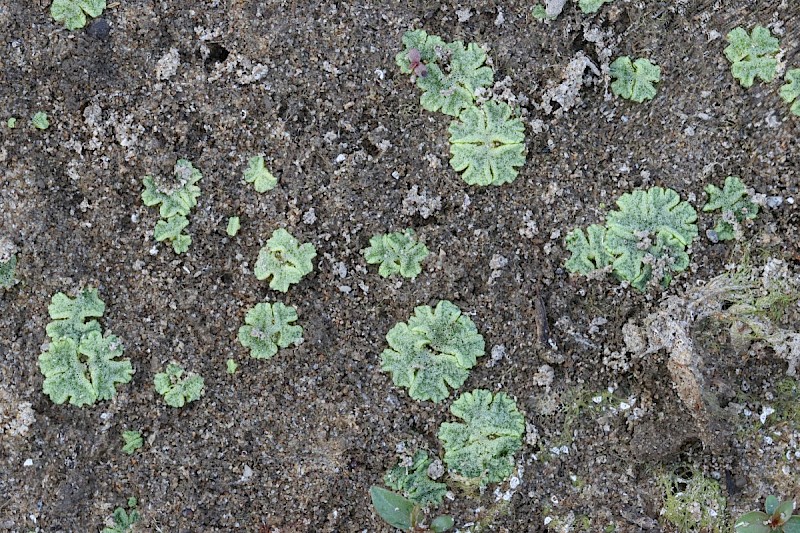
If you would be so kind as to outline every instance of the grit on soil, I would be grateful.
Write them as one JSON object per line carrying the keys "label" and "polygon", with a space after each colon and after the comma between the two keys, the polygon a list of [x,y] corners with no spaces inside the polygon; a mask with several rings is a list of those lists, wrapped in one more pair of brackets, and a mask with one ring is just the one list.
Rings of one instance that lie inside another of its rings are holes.
{"label": "grit on soil", "polygon": [[[360,2],[133,0],[110,3],[103,15],[111,31],[67,31],[51,20],[47,0],[0,3],[0,111],[21,118],[16,129],[0,127],[0,233],[19,246],[18,284],[0,295],[0,370],[4,412],[30,401],[35,420],[25,435],[0,434],[0,527],[12,531],[96,531],[130,495],[139,498],[140,531],[390,531],[371,510],[368,491],[398,459],[398,448],[441,450],[436,433],[454,396],[439,404],[413,401],[378,368],[387,330],[422,305],[450,299],[471,316],[487,343],[487,352],[461,389],[503,390],[515,398],[529,425],[516,480],[477,495],[458,490],[442,507],[460,526],[481,519],[489,531],[656,531],[674,531],[663,518],[658,472],[681,462],[720,480],[732,516],[759,507],[768,493],[798,498],[799,455],[773,453],[746,415],[769,403],[787,365],[759,343],[743,353],[730,347],[724,329],[704,344],[713,361],[707,383],[738,429],[711,439],[695,426],[670,382],[664,350],[642,358],[624,354],[623,326],[658,310],[660,290],[642,295],[608,278],[598,281],[567,274],[563,238],[570,229],[599,221],[622,193],[655,185],[671,188],[700,208],[706,185],[736,174],[757,191],[784,199],[745,230],[751,256],[783,259],[797,276],[800,238],[798,207],[800,120],[792,119],[776,92],[781,80],[744,89],[733,79],[723,52],[726,33],[736,26],[769,25],[780,38],[786,64],[800,66],[800,5],[793,1],[617,0],[586,16],[571,1],[556,21],[533,20],[529,2]],[[513,184],[483,188],[467,186],[448,165],[448,117],[421,109],[417,87],[393,64],[404,32],[412,28],[488,46],[496,81],[503,80],[526,120],[527,162]],[[101,324],[121,338],[136,373],[113,400],[82,408],[53,404],[43,393],[37,358],[44,342],[50,296],[94,285],[108,306]],[[141,202],[142,176],[169,174],[177,158],[188,158],[203,174],[199,204],[190,217],[192,246],[180,256],[151,237],[158,213]],[[607,81],[586,71],[572,100],[542,106],[543,94],[564,81],[565,68],[580,53],[600,67],[621,54],[649,58],[663,69],[657,97],[644,105],[610,97]],[[245,312],[259,301],[277,299],[297,308],[306,341],[265,361],[252,360],[235,338]],[[259,249],[278,226],[318,248],[314,272],[281,296],[251,273]],[[382,279],[360,254],[372,235],[413,227],[432,252],[416,280]],[[710,219],[702,217],[689,268],[663,294],[681,294],[740,260],[743,244],[713,244],[704,236]],[[153,388],[153,375],[173,359],[205,377],[205,396],[181,409],[168,408]],[[260,196],[240,179],[247,159],[260,152],[280,181],[277,189]],[[146,445],[132,457],[121,452],[121,431],[140,428]],[[34,130],[28,118],[41,109],[51,117],[49,130]],[[237,237],[226,236],[225,223],[235,214],[243,221]],[[543,342],[544,316],[557,349]],[[241,364],[233,376],[224,371],[229,357]],[[782,429],[787,444],[798,427]]]}

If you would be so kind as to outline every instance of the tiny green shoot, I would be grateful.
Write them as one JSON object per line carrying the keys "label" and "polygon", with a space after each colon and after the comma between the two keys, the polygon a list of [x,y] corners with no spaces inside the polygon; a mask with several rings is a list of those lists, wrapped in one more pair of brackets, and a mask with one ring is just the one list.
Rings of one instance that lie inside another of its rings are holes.
{"label": "tiny green shoot", "polygon": [[57,22],[61,22],[69,30],[74,30],[82,28],[86,25],[87,20],[86,16],[94,18],[99,17],[106,7],[106,0],[53,0],[50,9],[51,16]]}
{"label": "tiny green shoot", "polygon": [[639,103],[653,99],[657,93],[654,83],[659,82],[661,78],[661,70],[659,66],[655,65],[645,58],[639,58],[632,62],[628,55],[616,59],[610,66],[610,76],[615,79],[611,85],[612,92],[618,96]]}
{"label": "tiny green shoot", "polygon": [[790,111],[794,116],[800,116],[800,68],[788,70],[785,76],[786,84],[781,87],[779,95],[787,104],[791,104]]}
{"label": "tiny green shoot", "polygon": [[234,237],[238,232],[240,228],[240,218],[237,216],[233,216],[229,218],[227,225],[226,232],[230,237]]}
{"label": "tiny green shoot", "polygon": [[46,130],[51,125],[48,119],[48,115],[44,112],[40,111],[35,113],[32,118],[32,122],[34,127],[40,130]]}
{"label": "tiny green shoot", "polygon": [[154,385],[157,392],[163,396],[166,404],[172,407],[179,408],[184,406],[185,404],[199,399],[204,392],[204,381],[202,377],[194,373],[190,373],[184,376],[185,370],[179,365],[175,363],[171,363],[167,365],[165,372],[157,373],[154,378]]}
{"label": "tiny green shoot", "polygon": [[126,453],[130,455],[134,453],[143,446],[143,441],[142,437],[141,432],[137,431],[123,431],[122,436],[124,443],[122,450]]}
{"label": "tiny green shoot", "polygon": [[261,193],[274,189],[278,182],[277,178],[266,168],[263,155],[260,155],[249,158],[248,162],[248,167],[244,173],[244,178],[247,183],[253,183],[256,192]]}
{"label": "tiny green shoot", "polygon": [[269,285],[272,289],[282,292],[287,292],[290,285],[298,283],[302,278],[313,270],[312,260],[316,255],[316,248],[310,243],[302,244],[285,229],[279,228],[273,232],[271,237],[260,251],[254,267],[254,272],[257,279],[262,280],[271,277]]}
{"label": "tiny green shoot", "polygon": [[238,367],[238,365],[234,359],[230,358],[226,360],[226,370],[228,374],[233,374],[237,371]]}
{"label": "tiny green shoot", "polygon": [[771,32],[766,28],[761,26],[755,26],[749,36],[743,27],[738,27],[728,33],[726,38],[729,44],[724,50],[724,54],[731,63],[731,73],[740,83],[743,87],[748,88],[752,86],[756,77],[767,83],[772,81],[777,73],[778,61],[776,56],[780,50],[778,39],[772,36]]}

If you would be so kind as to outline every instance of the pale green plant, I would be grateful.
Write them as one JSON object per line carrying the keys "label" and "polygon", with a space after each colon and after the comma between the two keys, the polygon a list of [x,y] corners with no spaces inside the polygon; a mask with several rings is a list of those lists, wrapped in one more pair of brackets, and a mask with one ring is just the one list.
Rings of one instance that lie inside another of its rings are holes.
{"label": "pale green plant", "polygon": [[17,118],[15,117],[9,117],[7,120],[6,124],[9,129],[13,129],[16,128],[17,122]]}
{"label": "pale green plant", "polygon": [[104,528],[100,533],[127,533],[132,531],[135,523],[139,521],[140,517],[138,511],[136,510],[137,500],[134,496],[127,500],[128,511],[121,507],[117,507],[114,511],[110,520],[112,525]]}
{"label": "pale green plant", "polygon": [[17,262],[17,255],[11,255],[9,259],[4,262],[0,261],[0,286],[6,289],[10,289],[13,285],[15,281],[15,277]]}
{"label": "pale green plant", "polygon": [[579,0],[578,3],[580,10],[585,14],[589,14],[597,12],[601,8],[603,4],[611,2],[613,0]]}
{"label": "pale green plant", "polygon": [[157,392],[163,396],[166,404],[172,407],[179,408],[190,402],[195,401],[201,397],[204,392],[204,379],[200,376],[194,373],[189,373],[184,376],[185,370],[179,365],[175,363],[169,363],[163,373],[157,373],[154,378],[154,385]]}
{"label": "pale green plant", "polygon": [[153,206],[160,205],[159,212],[161,218],[156,225],[154,232],[154,238],[160,242],[165,240],[170,241],[175,252],[179,254],[187,251],[191,241],[191,237],[181,232],[189,225],[187,217],[192,209],[197,205],[197,199],[202,191],[197,184],[202,178],[202,174],[188,160],[180,159],[176,163],[172,177],[157,181],[154,177],[148,175],[143,178],[144,190],[141,195],[143,202],[146,206]]}
{"label": "pale green plant", "polygon": [[244,325],[239,328],[238,338],[242,345],[250,349],[252,357],[256,359],[269,359],[277,353],[279,348],[284,348],[302,343],[303,327],[291,324],[298,319],[296,308],[277,302],[273,304],[267,303],[260,303],[246,313]]}
{"label": "pale green plant", "polygon": [[611,63],[609,74],[614,80],[611,84],[612,92],[618,96],[639,103],[653,99],[657,92],[654,83],[659,82],[661,78],[661,70],[659,66],[655,65],[645,58],[639,58],[632,62],[628,56],[622,56]]}
{"label": "pale green plant", "polygon": [[694,469],[681,466],[657,477],[657,482],[662,491],[663,497],[662,517],[667,522],[679,533],[722,533],[730,531],[726,513],[727,502],[719,483]]}
{"label": "pale green plant", "polygon": [[279,228],[273,232],[271,237],[260,251],[254,269],[256,279],[263,280],[271,277],[269,285],[272,289],[282,292],[287,292],[290,285],[298,283],[302,278],[313,270],[312,260],[316,255],[316,250],[312,243],[305,243],[300,245],[299,241],[283,228]]}
{"label": "pale green plant", "polygon": [[629,282],[636,289],[644,291],[653,276],[664,287],[668,286],[674,273],[684,271],[690,263],[686,249],[698,234],[696,210],[689,204],[682,200],[674,190],[653,187],[646,191],[639,190],[624,194],[617,202],[618,210],[609,213],[605,227],[595,224],[588,228],[588,238],[580,228],[572,231],[566,236],[566,245],[572,254],[565,265],[569,271],[587,274],[593,271],[592,265],[598,270],[608,268],[621,280]]}
{"label": "pale green plant", "polygon": [[234,359],[229,358],[226,362],[226,372],[231,375],[235,373],[238,369],[238,365]]}
{"label": "pale green plant", "polygon": [[430,531],[434,533],[442,533],[451,529],[455,523],[450,515],[442,515],[433,519],[429,525],[424,524],[426,517],[422,506],[398,494],[378,486],[371,486],[370,495],[373,507],[380,517],[391,526],[404,532],[415,533],[421,531]]}
{"label": "pale green plant", "polygon": [[444,446],[444,460],[452,474],[460,477],[469,483],[485,486],[490,483],[503,481],[511,476],[515,467],[514,454],[521,449],[523,434],[525,430],[525,420],[517,408],[514,400],[502,392],[494,394],[487,390],[477,389],[461,395],[450,407],[451,413],[464,422],[445,422],[441,424],[438,435]]}
{"label": "pale green plant", "polygon": [[132,431],[123,431],[122,436],[124,443],[122,450],[127,454],[131,455],[143,446],[143,441],[141,433],[142,432],[130,430]]}
{"label": "pale green plant", "polygon": [[248,161],[248,167],[244,173],[244,178],[247,183],[252,183],[257,193],[263,193],[273,189],[277,186],[278,180],[265,166],[264,156],[259,155],[250,158]]}
{"label": "pale green plant", "polygon": [[737,176],[727,176],[722,190],[711,183],[704,189],[710,198],[703,208],[704,213],[719,210],[723,213],[712,230],[717,240],[733,240],[740,233],[739,226],[743,221],[755,219],[760,207],[752,201],[743,182]]}
{"label": "pale green plant", "polygon": [[416,400],[431,400],[437,403],[450,395],[448,387],[459,388],[469,375],[469,370],[477,363],[477,358],[484,355],[485,343],[472,320],[461,313],[460,309],[449,301],[440,301],[434,310],[429,306],[419,306],[407,323],[398,323],[385,336],[390,347],[381,353],[381,370],[390,373],[396,386],[408,388],[410,397]]}
{"label": "pale green plant", "polygon": [[370,240],[370,246],[363,251],[367,263],[372,264],[380,263],[379,274],[384,278],[398,273],[405,278],[415,278],[422,270],[421,263],[430,252],[423,243],[417,241],[413,229],[408,228],[403,232],[395,232],[387,234],[373,236]]}
{"label": "pale green plant", "polygon": [[755,26],[749,36],[742,27],[738,27],[728,33],[726,38],[729,44],[724,50],[725,55],[732,65],[731,70],[732,74],[740,83],[743,87],[748,88],[752,86],[756,77],[767,83],[773,81],[777,72],[778,62],[776,56],[780,50],[779,40],[773,36],[767,28],[760,26]]}
{"label": "pale green plant", "polygon": [[32,123],[34,127],[40,130],[45,130],[49,128],[50,124],[48,116],[45,112],[39,111],[33,115],[32,119]]}
{"label": "pale green plant", "polygon": [[433,480],[429,474],[429,467],[433,463],[425,451],[419,450],[412,456],[410,464],[401,463],[390,469],[384,477],[384,482],[391,488],[402,493],[410,500],[422,506],[440,505],[447,491],[447,485]]}
{"label": "pale green plant", "polygon": [[782,86],[779,93],[781,98],[787,103],[791,105],[790,112],[796,116],[800,116],[800,68],[788,70],[785,76],[786,84]]}
{"label": "pale green plant", "polygon": [[[485,65],[486,53],[480,46],[474,43],[465,44],[461,41],[446,43],[436,35],[428,35],[423,29],[406,32],[402,39],[406,49],[397,55],[396,61],[402,72],[408,74],[419,72],[416,64],[424,65],[424,74],[416,75],[417,86],[423,90],[420,102],[423,108],[429,111],[438,111],[456,117],[460,115],[461,111],[473,105],[476,89],[490,87],[493,82],[493,70]],[[415,50],[420,54],[420,61],[414,62],[411,58]]]}
{"label": "pale green plant", "polygon": [[87,20],[86,16],[94,18],[99,17],[106,7],[106,0],[53,0],[50,9],[51,16],[57,22],[62,22],[67,30],[74,30],[82,28],[86,25]]}
{"label": "pale green plant", "polygon": [[463,111],[457,120],[450,124],[450,164],[454,170],[461,172],[465,182],[471,185],[499,185],[513,182],[517,175],[517,168],[525,164],[524,126],[519,118],[512,116],[512,110],[508,104],[502,102],[488,101],[481,107],[470,106]]}
{"label": "pale green plant", "polygon": [[129,382],[134,372],[130,360],[117,360],[123,353],[122,344],[115,335],[102,335],[99,323],[95,320],[85,321],[90,317],[101,317],[106,306],[98,296],[96,289],[88,288],[73,300],[61,292],[54,295],[48,310],[53,321],[46,326],[46,330],[51,339],[48,349],[39,356],[39,368],[44,376],[43,391],[55,404],[69,403],[78,407],[113,398],[116,393],[116,385]]}
{"label": "pale green plant", "polygon": [[240,228],[240,218],[237,216],[233,216],[229,218],[226,229],[226,233],[231,237],[236,236]]}

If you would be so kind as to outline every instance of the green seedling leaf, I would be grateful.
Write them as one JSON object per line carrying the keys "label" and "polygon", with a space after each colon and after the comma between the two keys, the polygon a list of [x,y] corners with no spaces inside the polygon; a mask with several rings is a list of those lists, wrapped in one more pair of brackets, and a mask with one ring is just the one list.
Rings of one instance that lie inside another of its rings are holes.
{"label": "green seedling leaf", "polygon": [[140,431],[123,431],[122,436],[124,441],[124,445],[122,449],[124,453],[131,455],[143,446],[143,440]]}
{"label": "green seedling leaf", "polygon": [[370,264],[380,263],[379,273],[383,278],[397,273],[406,278],[414,278],[422,271],[421,263],[427,256],[429,252],[425,245],[415,240],[415,234],[412,228],[402,233],[398,232],[375,236],[370,239],[370,247],[364,250],[365,259]]}
{"label": "green seedling leaf", "polygon": [[446,515],[441,515],[436,518],[431,522],[430,529],[435,533],[442,533],[448,531],[454,527],[454,520],[452,516]]}
{"label": "green seedling leaf", "polygon": [[437,36],[428,34],[423,30],[413,30],[405,33],[402,39],[405,49],[396,55],[395,59],[396,63],[404,74],[410,74],[415,71],[408,54],[414,49],[419,53],[420,59],[416,62],[424,64],[434,63],[440,60],[440,57],[444,52],[446,44],[442,39]]}
{"label": "green seedling leaf", "polygon": [[619,278],[630,282],[633,287],[644,291],[653,273],[653,264],[659,266],[661,284],[666,287],[671,280],[671,272],[680,272],[688,267],[689,259],[685,249],[699,233],[695,222],[697,218],[694,208],[686,202],[682,202],[676,191],[654,187],[646,191],[638,190],[624,195],[617,201],[618,211],[612,211],[607,218],[606,249],[614,258],[613,271]]}
{"label": "green seedling leaf", "polygon": [[262,280],[272,277],[269,284],[270,288],[286,293],[291,284],[298,283],[302,278],[313,270],[312,260],[316,255],[316,249],[312,244],[306,243],[301,246],[298,240],[282,228],[274,231],[271,237],[267,242],[265,247],[260,250],[254,269],[255,274],[257,279]]}
{"label": "green seedling leaf", "polygon": [[788,520],[783,526],[783,533],[800,533],[800,516],[795,515],[788,519]]}
{"label": "green seedling leaf", "polygon": [[290,324],[297,320],[298,316],[294,307],[277,302],[273,304],[267,303],[259,303],[246,314],[245,320],[246,324],[240,327],[238,335],[240,343],[251,350],[251,357],[258,359],[268,359],[274,356],[280,348],[301,344],[303,327]]}
{"label": "green seedling leaf", "polygon": [[759,210],[759,206],[751,201],[745,185],[738,177],[728,176],[725,181],[723,189],[720,189],[711,183],[704,189],[709,196],[709,200],[703,208],[704,212],[719,210],[723,213],[718,220],[713,230],[718,240],[730,240],[736,238],[736,227],[733,223],[734,219],[737,225],[747,219],[755,219]]}
{"label": "green seedling leaf", "polygon": [[182,407],[187,403],[194,401],[200,398],[204,391],[204,381],[202,377],[194,373],[190,373],[183,378],[184,370],[180,365],[174,363],[170,363],[164,372],[156,374],[154,378],[154,385],[157,392],[164,396],[164,400],[167,405],[178,408]]}
{"label": "green seedling leaf", "polygon": [[253,183],[256,192],[261,193],[274,189],[278,182],[277,178],[273,176],[265,166],[264,157],[260,155],[252,157],[248,160],[248,167],[244,173],[244,178],[247,183]]}
{"label": "green seedling leaf", "polygon": [[790,112],[796,116],[800,116],[800,69],[790,69],[785,76],[786,84],[782,86],[779,93],[781,98],[788,104],[791,104]]}
{"label": "green seedling leaf", "polygon": [[99,331],[92,331],[83,337],[78,347],[79,354],[85,357],[92,385],[98,400],[111,400],[116,394],[115,384],[129,382],[134,372],[130,360],[114,360],[123,354],[123,349],[121,343],[117,337],[113,335],[102,336]]}
{"label": "green seedling leaf", "polygon": [[482,48],[473,42],[466,45],[461,41],[456,41],[436,50],[437,57],[435,61],[426,65],[426,76],[417,76],[417,86],[424,91],[419,101],[424,109],[434,112],[438,111],[456,117],[465,109],[473,106],[476,88],[492,86],[493,80],[493,70],[485,64],[486,54]]}
{"label": "green seedling leaf", "polygon": [[770,518],[766,513],[759,511],[754,511],[746,514],[741,517],[735,522],[734,527],[735,533],[769,533],[773,530],[764,523]]}
{"label": "green seedling leaf", "polygon": [[10,289],[13,285],[15,281],[15,275],[17,263],[17,255],[12,255],[6,262],[0,262],[0,286],[6,289]]}
{"label": "green seedling leaf", "polygon": [[408,387],[410,396],[415,400],[439,402],[449,396],[449,387],[457,388],[462,385],[479,357],[484,355],[485,342],[472,321],[461,313],[460,309],[449,301],[440,301],[434,310],[428,306],[419,306],[407,323],[397,323],[386,336],[389,347],[381,353],[381,370],[391,374],[395,386]]}
{"label": "green seedling leaf", "polygon": [[226,370],[228,374],[234,374],[237,370],[238,369],[238,365],[235,361],[235,360],[229,358],[226,362]]}
{"label": "green seedling leaf", "polygon": [[450,163],[453,169],[459,172],[463,171],[462,177],[469,185],[498,185],[513,182],[517,175],[516,168],[525,164],[524,127],[519,118],[513,117],[511,107],[502,102],[488,101],[481,107],[470,106],[462,112],[458,120],[451,123],[449,128],[450,136]]}
{"label": "green seedling leaf", "polygon": [[87,24],[86,15],[94,18],[101,15],[106,6],[106,0],[54,0],[51,6],[50,10],[52,18],[57,22],[62,22],[67,30],[74,30],[82,28]]}
{"label": "green seedling leaf", "polygon": [[407,466],[399,464],[388,471],[384,478],[385,483],[391,488],[402,493],[411,501],[425,507],[429,505],[440,505],[447,490],[447,485],[433,480],[428,474],[428,469],[432,462],[425,451],[417,451],[413,457],[411,465]]}
{"label": "green seedling leaf", "polygon": [[772,81],[776,75],[778,62],[776,56],[779,51],[779,40],[771,35],[769,30],[761,26],[756,26],[749,36],[742,27],[738,27],[731,31],[726,37],[729,44],[724,50],[724,54],[731,63],[731,72],[744,88],[751,87],[756,77],[767,83]]}
{"label": "green seedling leaf", "polygon": [[585,275],[596,270],[604,268],[612,263],[613,258],[608,252],[605,245],[606,227],[592,223],[586,230],[586,234],[582,229],[577,228],[568,234],[566,238],[566,247],[572,254],[564,265],[570,272],[575,272]]}
{"label": "green seedling leaf", "polygon": [[226,232],[230,237],[234,237],[238,232],[240,228],[240,220],[238,216],[233,216],[229,218],[226,230]]}
{"label": "green seedling leaf", "polygon": [[40,130],[46,130],[50,125],[48,118],[48,115],[44,112],[41,111],[34,114],[32,118],[32,122],[35,127]]}
{"label": "green seedling leaf", "polygon": [[585,14],[591,14],[597,12],[601,8],[604,3],[609,3],[613,0],[579,0],[578,4],[581,11]]}
{"label": "green seedling leaf", "polygon": [[483,486],[489,483],[503,481],[512,475],[515,466],[514,455],[521,447],[525,424],[524,418],[517,408],[515,401],[502,392],[493,395],[489,390],[478,389],[461,395],[451,406],[450,411],[456,417],[462,419],[464,423],[443,422],[437,435],[443,444],[445,452],[444,460],[450,470],[456,474]]}
{"label": "green seedling leaf", "polygon": [[136,498],[132,497],[128,499],[128,507],[130,512],[126,512],[124,508],[120,507],[116,508],[113,513],[111,519],[112,525],[104,528],[100,533],[126,533],[130,531],[133,526],[140,518],[138,511],[135,508],[137,502]]}
{"label": "green seedling leaf", "polygon": [[177,215],[171,217],[166,220],[162,219],[157,222],[154,231],[154,237],[156,241],[161,242],[167,240],[171,242],[174,251],[178,254],[186,252],[191,242],[191,236],[182,233],[182,230],[186,228],[189,224],[188,220],[185,216]]}
{"label": "green seedling leaf", "polygon": [[192,208],[196,206],[201,190],[196,184],[203,176],[188,160],[179,159],[174,167],[174,176],[157,182],[153,176],[144,176],[143,183],[145,189],[141,194],[143,202],[146,206],[160,205],[159,211],[161,218],[168,219],[177,215],[187,216]]}
{"label": "green seedling leaf", "polygon": [[16,128],[17,122],[17,118],[15,117],[11,117],[7,120],[6,124],[9,129],[13,129]]}
{"label": "green seedling leaf", "polygon": [[54,295],[47,309],[52,320],[46,327],[47,334],[53,341],[64,338],[69,338],[79,344],[84,336],[91,332],[101,332],[100,324],[95,320],[85,321],[91,317],[101,317],[105,310],[105,303],[99,298],[97,289],[87,288],[73,299],[60,292]]}
{"label": "green seedling leaf", "polygon": [[374,509],[383,520],[393,527],[406,531],[411,530],[413,523],[413,517],[416,507],[413,502],[395,493],[377,486],[370,487],[370,494]]}
{"label": "green seedling leaf", "polygon": [[610,66],[610,76],[616,80],[611,83],[612,92],[618,96],[639,103],[654,98],[657,92],[654,83],[660,81],[661,72],[660,67],[651,63],[648,59],[640,58],[632,62],[628,55],[616,59]]}
{"label": "green seedling leaf", "polygon": [[765,500],[765,509],[768,515],[773,515],[780,504],[778,498],[773,495],[768,495]]}

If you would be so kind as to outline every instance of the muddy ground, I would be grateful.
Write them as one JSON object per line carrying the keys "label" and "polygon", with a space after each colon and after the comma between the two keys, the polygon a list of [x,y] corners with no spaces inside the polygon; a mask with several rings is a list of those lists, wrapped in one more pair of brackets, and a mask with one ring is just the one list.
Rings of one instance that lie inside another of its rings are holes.
{"label": "muddy ground", "polygon": [[[680,294],[741,260],[745,248],[754,260],[783,259],[795,276],[799,269],[800,124],[777,95],[780,80],[745,90],[731,77],[723,36],[735,26],[768,25],[779,36],[787,65],[800,65],[800,7],[794,1],[615,1],[586,16],[570,2],[556,21],[535,21],[528,2],[257,2],[241,0],[114,1],[103,15],[111,31],[66,31],[50,18],[47,0],[0,4],[0,111],[20,118],[16,129],[0,128],[0,232],[19,246],[18,284],[0,294],[0,372],[6,416],[30,401],[34,421],[27,432],[0,434],[0,527],[12,531],[96,531],[130,495],[139,499],[140,531],[390,531],[371,510],[367,492],[398,459],[401,446],[441,452],[436,433],[450,403],[414,402],[378,368],[386,332],[420,305],[449,299],[470,315],[487,341],[487,352],[462,389],[500,389],[515,397],[530,424],[510,501],[499,505],[494,485],[482,495],[456,490],[443,507],[463,530],[479,519],[488,531],[677,531],[663,516],[658,474],[686,464],[720,483],[731,517],[761,506],[766,494],[798,498],[798,426],[761,426],[757,415],[773,401],[787,364],[761,344],[743,352],[729,348],[724,327],[708,342],[698,342],[713,362],[708,388],[731,414],[731,433],[716,442],[702,437],[671,385],[665,351],[613,365],[624,344],[622,327],[658,309],[660,290],[643,295],[609,278],[597,282],[565,273],[564,235],[573,228],[599,221],[618,196],[635,188],[668,186],[700,208],[705,186],[735,174],[760,193],[784,198],[781,206],[765,209],[738,244],[713,244],[703,236],[712,219],[702,217],[690,267],[662,295]],[[448,117],[421,109],[418,91],[393,63],[403,32],[413,28],[488,46],[498,82],[505,79],[526,120],[527,162],[514,184],[484,188],[467,186],[448,164]],[[55,292],[74,293],[84,286],[97,287],[107,307],[102,326],[122,338],[136,373],[114,400],[83,408],[53,404],[43,393],[37,358],[46,339],[47,305]],[[190,217],[191,249],[181,256],[151,238],[158,213],[140,202],[144,174],[168,175],[176,158],[189,158],[203,173],[199,205]],[[543,94],[564,81],[565,67],[580,53],[599,67],[621,54],[649,58],[663,69],[656,99],[639,105],[609,96],[607,81],[587,70],[577,98],[565,104],[542,105]],[[296,306],[306,342],[267,361],[253,361],[235,337],[246,310],[265,298]],[[282,296],[251,273],[259,249],[277,226],[318,247],[314,272]],[[373,234],[413,227],[432,252],[415,281],[384,280],[360,255]],[[152,388],[153,375],[173,359],[205,377],[206,396],[182,409],[168,408]],[[262,152],[281,183],[262,196],[240,179],[248,157]],[[557,351],[543,344],[537,330],[536,296],[540,294]],[[140,428],[146,445],[132,457],[121,452],[121,431]],[[50,129],[34,130],[28,118],[39,110],[49,113]],[[224,233],[230,215],[240,215],[243,227],[233,239]],[[488,367],[490,348],[503,346],[506,356]],[[241,365],[234,376],[224,372],[228,357]]]}

